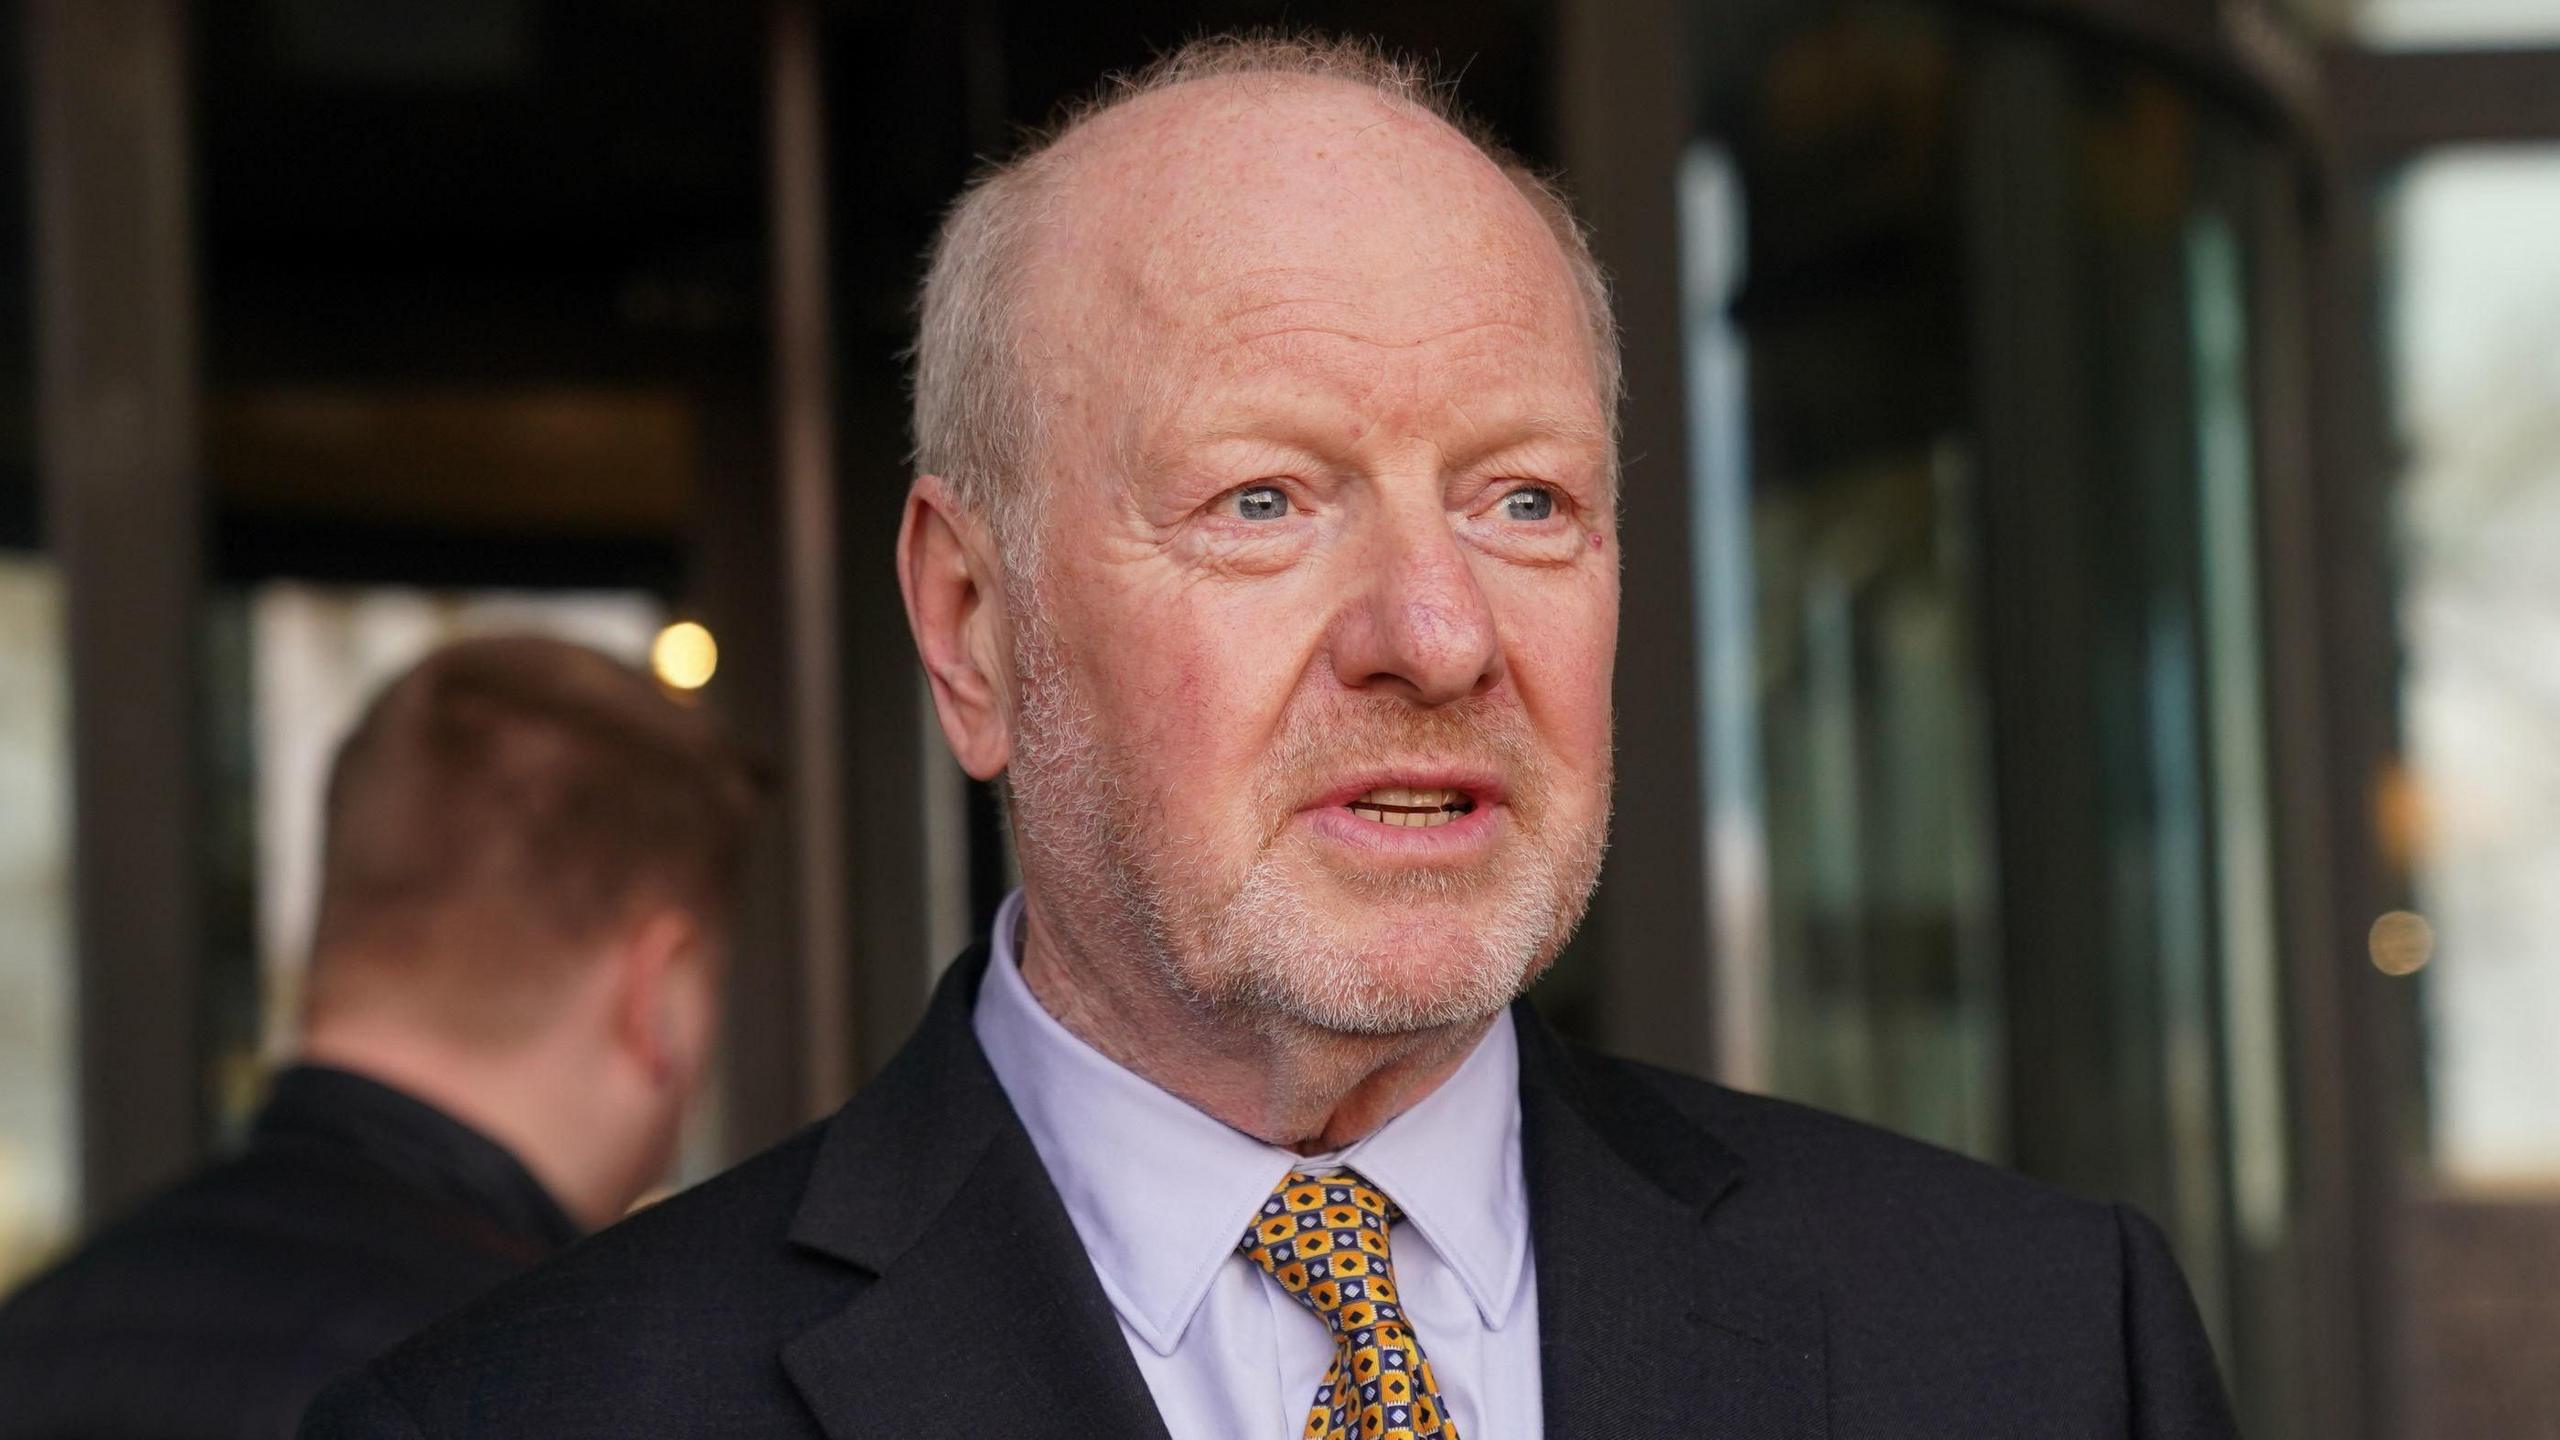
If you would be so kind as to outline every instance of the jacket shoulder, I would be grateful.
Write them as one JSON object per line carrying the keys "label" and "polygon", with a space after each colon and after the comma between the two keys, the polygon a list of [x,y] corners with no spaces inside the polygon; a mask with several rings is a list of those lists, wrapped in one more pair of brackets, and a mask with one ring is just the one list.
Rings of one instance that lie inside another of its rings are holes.
{"label": "jacket shoulder", "polygon": [[[788,1234],[824,1129],[814,1125],[757,1157],[608,1228],[425,1330],[334,1391],[307,1435],[533,1433],[565,1437],[624,1433],[630,1414],[674,1417],[728,1413],[766,1393],[787,1405],[774,1355],[783,1341],[841,1307],[859,1281],[849,1266],[799,1250]],[[346,1419],[359,1414],[376,1417],[371,1428]]]}
{"label": "jacket shoulder", "polygon": [[[2092,1201],[1979,1161],[1845,1117],[1628,1062],[1594,1059],[1595,1083],[1651,1096],[1655,1127],[1678,1135],[1671,1143],[1729,1150],[1733,1182],[1708,1213],[1709,1235],[1765,1258],[1806,1286],[1823,1313],[1834,1420],[1840,1434],[1906,1434],[1915,1416],[2046,1417],[2044,1433],[2076,1432],[2083,1421],[2109,1423],[2174,1395],[2205,1397],[2182,1412],[2210,1417],[2219,1385],[2186,1289],[2155,1228],[2128,1207]],[[2200,1421],[2196,1436],[2231,1433]]]}
{"label": "jacket shoulder", "polygon": [[2024,1396],[2067,1396],[2141,1439],[2229,1440],[2238,1434],[2205,1329],[2165,1235],[2133,1206],[2096,1201],[1855,1120],[1627,1062],[1607,1062],[1742,1155],[1745,1177],[1728,1203],[1737,1231],[1791,1246],[1820,1279],[1832,1340],[1833,1413],[1838,1433],[1910,1434],[1909,1416],[1923,1411],[2015,1421]]}
{"label": "jacket shoulder", "polygon": [[1667,1105],[1699,1132],[1731,1150],[1742,1161],[1744,1191],[1774,1192],[1826,1216],[1891,1228],[1969,1218],[1994,1226],[2045,1225],[2115,1227],[2113,1208],[1988,1163],[1869,1123],[1785,1099],[1744,1091],[1640,1062],[1578,1051],[1577,1061],[1613,1088],[1637,1088]]}
{"label": "jacket shoulder", "polygon": [[2148,1227],[2125,1207],[2093,1201],[1980,1161],[1849,1118],[1628,1061],[1584,1056],[1585,1073],[1623,1114],[1649,1116],[1647,1145],[1726,1150],[1734,1179],[1710,1213],[1714,1234],[1778,1260],[1817,1286],[1837,1324],[1894,1334],[2072,1337],[2106,1351],[2118,1344],[2130,1227]]}
{"label": "jacket shoulder", "polygon": [[17,1425],[0,1423],[0,1433],[179,1433],[202,1430],[216,1418],[254,1428],[284,1426],[329,1376],[367,1359],[525,1267],[527,1258],[483,1244],[484,1223],[467,1206],[314,1146],[252,1151],[217,1162],[140,1205],[0,1306],[0,1390]]}

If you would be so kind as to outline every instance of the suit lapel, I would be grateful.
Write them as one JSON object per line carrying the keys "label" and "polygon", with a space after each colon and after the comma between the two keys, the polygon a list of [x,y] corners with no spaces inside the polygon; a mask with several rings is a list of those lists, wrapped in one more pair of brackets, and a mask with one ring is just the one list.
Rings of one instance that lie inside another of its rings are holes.
{"label": "suit lapel", "polygon": [[873,1440],[962,1432],[1015,1436],[1164,1436],[1163,1426],[1061,1201],[973,1037],[968,1018],[987,958],[982,947],[951,967],[916,1037],[869,1088],[832,1120],[791,1232],[794,1243],[869,1271],[874,1278],[850,1303],[794,1337],[782,1350],[783,1365],[830,1440]]}
{"label": "suit lapel", "polygon": [[[869,1088],[831,1121],[790,1235],[795,1244],[868,1272],[872,1283],[783,1346],[782,1364],[830,1440],[885,1440],[937,1433],[1156,1437],[1166,1433],[1065,1210],[977,1044],[968,1021],[987,956],[982,947],[951,967],[916,1037]],[[1578,1059],[1524,1006],[1519,1009],[1523,1141],[1538,1277],[1545,1433],[1554,1440],[1683,1435],[1819,1440],[1827,1433],[1823,1317],[1817,1289],[1782,1262],[1718,1237],[1714,1208],[1742,1179],[1741,1161],[1627,1071]]]}
{"label": "suit lapel", "polygon": [[1818,1440],[1827,1432],[1823,1317],[1817,1289],[1784,1265],[1718,1238],[1712,1211],[1741,1178],[1740,1160],[1630,1074],[1579,1062],[1525,1006],[1516,1011],[1522,1042],[1523,1143],[1536,1254],[1545,1431],[1550,1440],[1658,1436],[1751,1437],[1755,1440]]}

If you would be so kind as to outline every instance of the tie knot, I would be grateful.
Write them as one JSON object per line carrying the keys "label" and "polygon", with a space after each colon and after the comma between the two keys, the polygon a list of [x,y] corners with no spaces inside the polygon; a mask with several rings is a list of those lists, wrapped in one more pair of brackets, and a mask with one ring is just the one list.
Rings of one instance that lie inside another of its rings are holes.
{"label": "tie knot", "polygon": [[1386,1196],[1355,1173],[1314,1174],[1294,1171],[1273,1190],[1237,1248],[1338,1333],[1401,1323],[1390,1264],[1389,1226],[1400,1215]]}

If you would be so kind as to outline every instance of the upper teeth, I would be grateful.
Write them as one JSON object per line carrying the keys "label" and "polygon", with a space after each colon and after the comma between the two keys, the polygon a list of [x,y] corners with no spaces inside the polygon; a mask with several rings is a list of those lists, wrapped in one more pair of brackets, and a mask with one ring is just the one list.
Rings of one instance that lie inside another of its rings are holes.
{"label": "upper teeth", "polygon": [[1388,786],[1373,789],[1350,801],[1351,808],[1367,818],[1393,826],[1408,827],[1429,827],[1448,824],[1465,810],[1462,792],[1444,788],[1424,789]]}

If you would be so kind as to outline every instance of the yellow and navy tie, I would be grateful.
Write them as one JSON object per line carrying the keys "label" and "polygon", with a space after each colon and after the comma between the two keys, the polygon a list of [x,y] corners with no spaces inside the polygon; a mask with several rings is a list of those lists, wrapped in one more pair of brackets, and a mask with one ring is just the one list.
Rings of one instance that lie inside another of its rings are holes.
{"label": "yellow and navy tie", "polygon": [[1458,1440],[1456,1427],[1447,1418],[1431,1367],[1399,1301],[1390,1260],[1389,1227],[1402,1216],[1386,1197],[1354,1172],[1320,1175],[1294,1171],[1276,1188],[1239,1244],[1238,1249],[1325,1322],[1337,1340],[1334,1362],[1316,1393],[1303,1433],[1314,1440]]}

